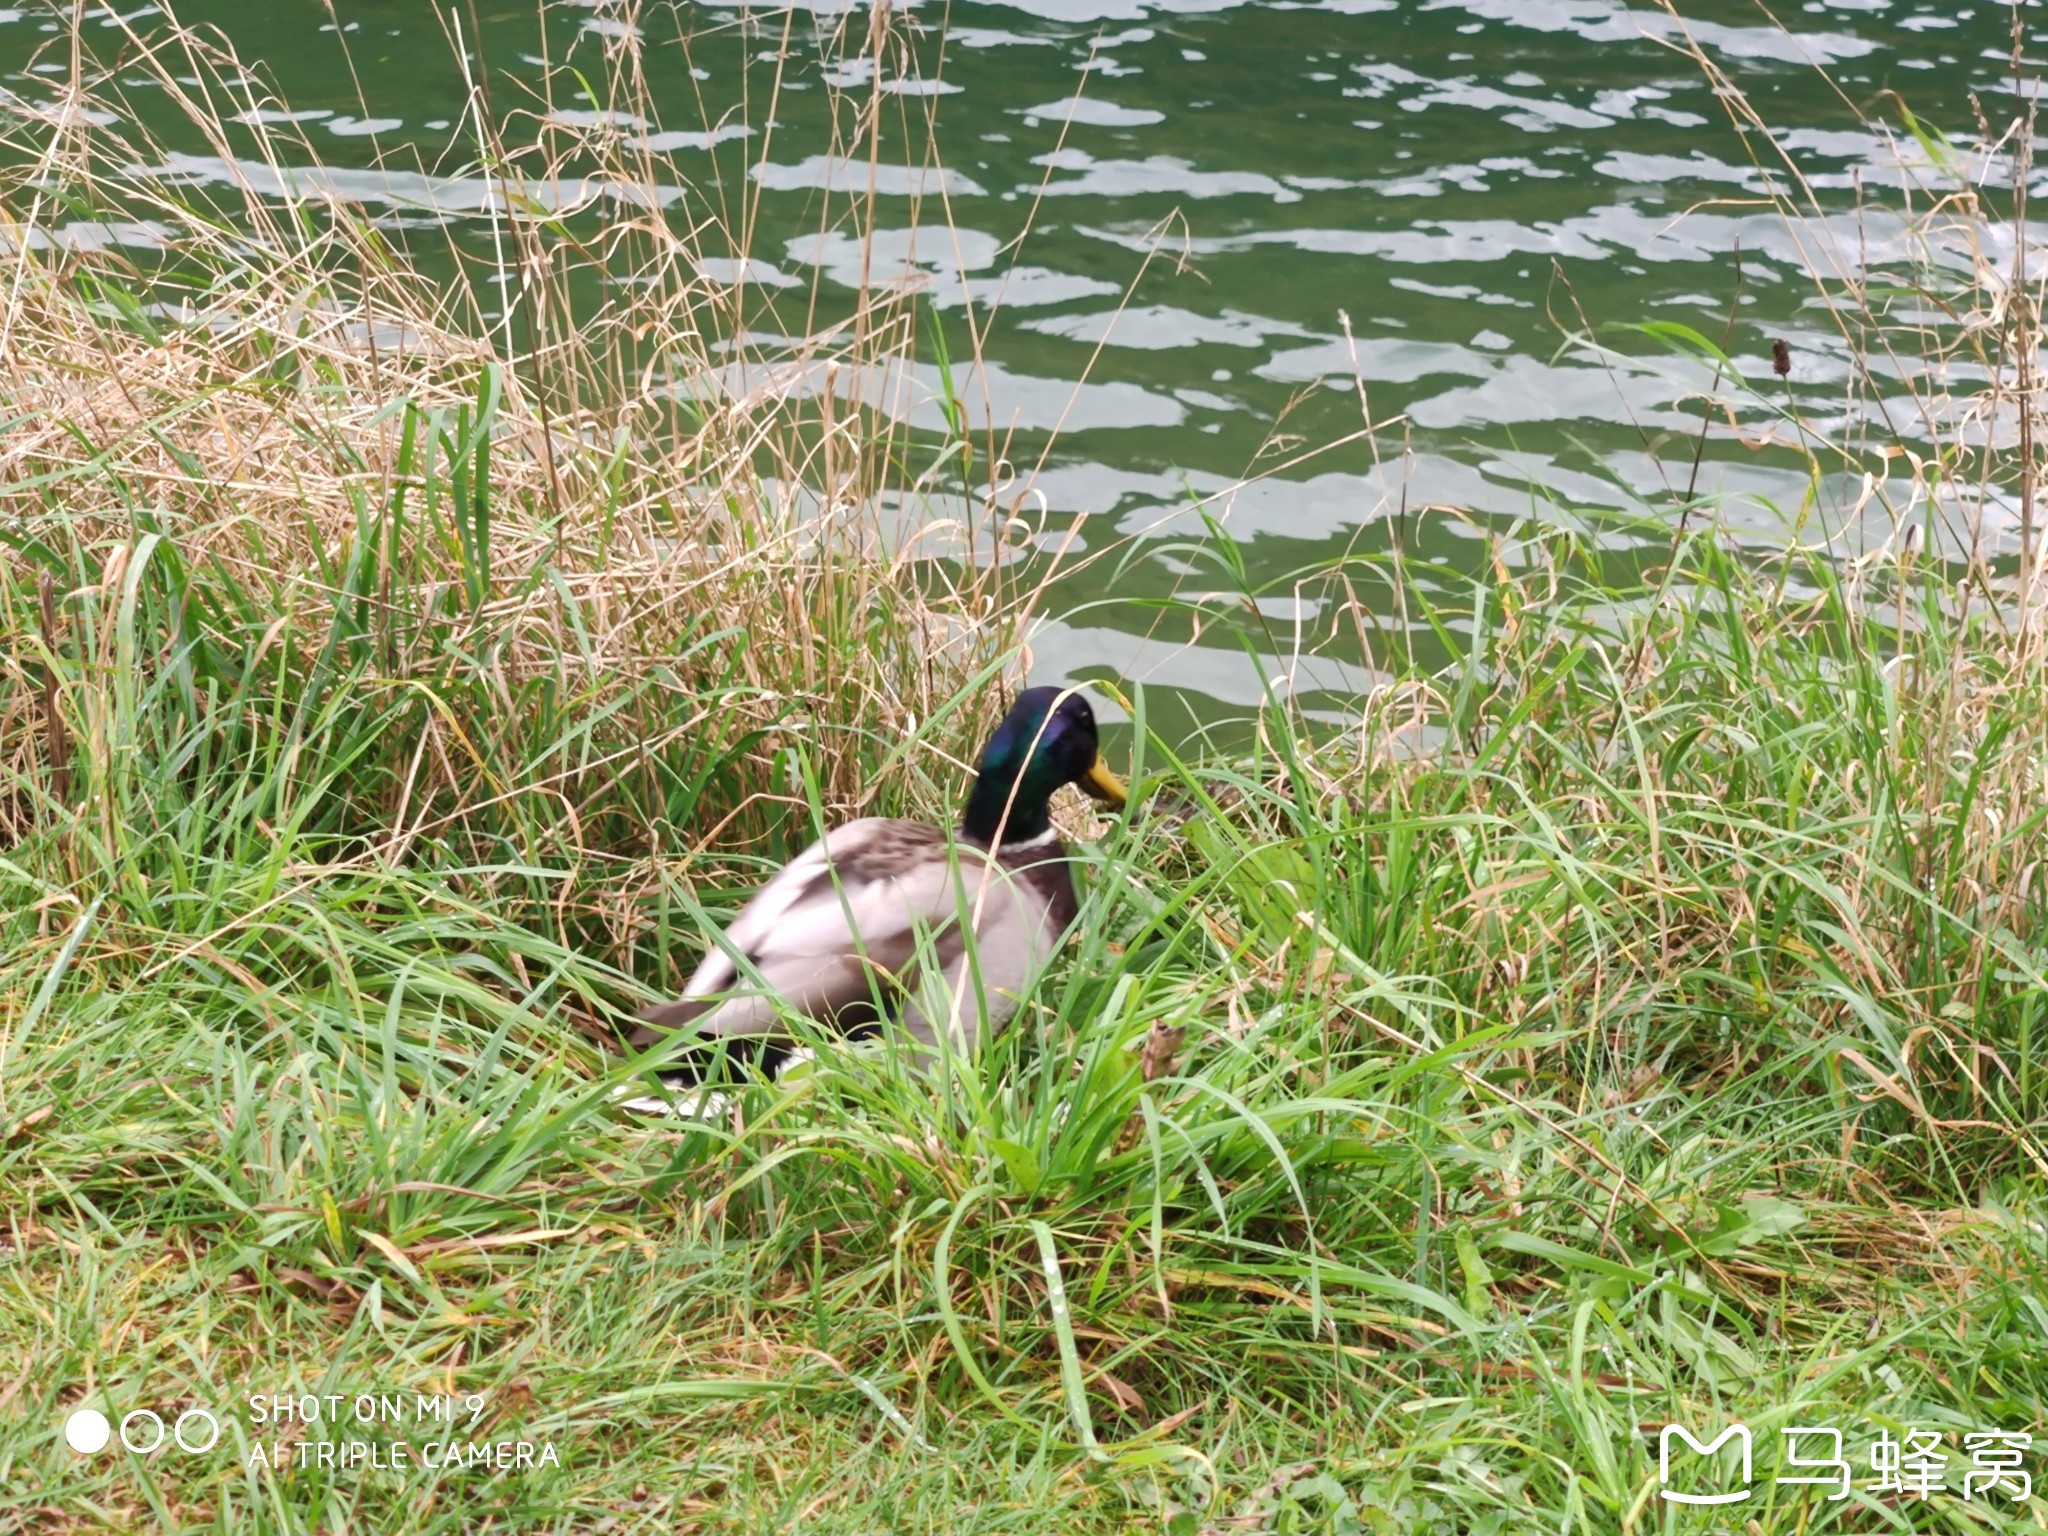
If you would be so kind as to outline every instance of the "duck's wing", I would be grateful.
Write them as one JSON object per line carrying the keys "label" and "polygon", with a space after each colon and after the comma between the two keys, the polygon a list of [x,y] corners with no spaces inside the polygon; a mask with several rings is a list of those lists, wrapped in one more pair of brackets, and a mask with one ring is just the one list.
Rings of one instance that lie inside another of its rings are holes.
{"label": "duck's wing", "polygon": [[920,958],[920,943],[931,944],[940,967],[950,967],[963,948],[957,914],[971,909],[985,873],[984,857],[970,846],[959,848],[957,874],[950,839],[938,829],[916,822],[871,817],[838,827],[779,872],[737,915],[691,977],[680,999],[642,1012],[647,1025],[630,1036],[635,1049],[644,1049],[686,1026],[707,1039],[774,1033],[778,996],[786,1008],[822,1021],[871,1010],[877,996],[895,993]]}

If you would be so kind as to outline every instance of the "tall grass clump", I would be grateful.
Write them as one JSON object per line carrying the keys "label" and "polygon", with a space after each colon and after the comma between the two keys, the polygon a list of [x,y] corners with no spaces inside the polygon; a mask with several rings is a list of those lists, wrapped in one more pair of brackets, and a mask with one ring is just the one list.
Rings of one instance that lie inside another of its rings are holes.
{"label": "tall grass clump", "polygon": [[[631,951],[634,902],[664,868],[708,847],[782,849],[806,768],[834,812],[866,804],[879,766],[937,720],[945,743],[974,734],[959,698],[1012,644],[1015,601],[987,552],[989,507],[945,525],[907,523],[905,496],[918,477],[900,403],[918,338],[918,298],[882,268],[851,314],[788,344],[753,344],[768,319],[743,283],[719,282],[744,218],[611,123],[648,120],[632,51],[618,52],[602,111],[525,108],[500,125],[477,88],[474,174],[413,179],[489,226],[492,260],[453,283],[424,275],[301,141],[276,127],[260,82],[218,41],[170,26],[97,59],[81,50],[51,99],[17,115],[6,151],[8,421],[0,511],[10,555],[4,614],[14,647],[5,720],[7,837],[55,886],[29,879],[35,943],[49,945],[97,898],[83,965],[130,920],[204,939],[249,910],[315,883],[430,861],[467,897],[570,950]],[[147,140],[111,92],[122,69],[169,97],[211,158]],[[859,238],[873,212],[850,193],[821,215]],[[871,137],[878,107],[855,102]]]}
{"label": "tall grass clump", "polygon": [[[1550,503],[1489,529],[1477,569],[1427,564],[1397,540],[1292,581],[1328,603],[1383,679],[1340,729],[1274,701],[1227,751],[1168,741],[1133,691],[1136,805],[1086,846],[1086,918],[1071,955],[980,1060],[925,1070],[881,1042],[740,1084],[729,1114],[649,1124],[612,1108],[619,1012],[672,984],[768,860],[866,808],[942,814],[989,717],[1044,568],[1011,557],[1002,444],[947,390],[940,431],[912,435],[904,395],[932,341],[915,295],[875,257],[875,281],[848,300],[751,291],[748,212],[647,148],[657,120],[626,37],[576,95],[493,113],[475,93],[475,206],[495,243],[475,282],[435,282],[270,121],[257,83],[220,42],[165,25],[122,35],[121,74],[148,71],[231,176],[139,139],[82,50],[35,116],[18,118],[0,196],[0,1517],[11,1529],[1700,1532],[1717,1526],[1659,1498],[1658,1432],[1741,1420],[1758,1444],[1744,1530],[2024,1529],[2041,1500],[1918,1503],[1870,1488],[1860,1458],[1876,1433],[1942,1436],[2043,1424],[2043,870],[2047,675],[2030,579],[2033,316],[1980,260],[2011,212],[1955,183],[1899,200],[1896,262],[1823,274],[1795,353],[1819,378],[1770,376],[1764,338],[1590,325],[1567,340],[1671,350],[1705,433],[1804,467],[1775,544],[1675,492],[1654,520]],[[474,1439],[526,1441],[552,1463],[497,1476],[320,1461],[350,1427],[260,1420],[250,1394],[476,1394]],[[65,1448],[70,1409],[212,1409],[224,1426],[209,1455],[78,1457]],[[851,86],[830,152],[942,182],[927,119]],[[911,74],[933,46],[882,11],[740,23]],[[1780,1429],[1841,1427],[1859,1460],[1852,1496],[1828,1503],[1788,1472]],[[820,203],[821,228],[871,234],[866,180]],[[1848,509],[1924,531],[1845,550]],[[1881,430],[1855,389],[1926,408]],[[1791,227],[1834,227],[1787,191]]]}

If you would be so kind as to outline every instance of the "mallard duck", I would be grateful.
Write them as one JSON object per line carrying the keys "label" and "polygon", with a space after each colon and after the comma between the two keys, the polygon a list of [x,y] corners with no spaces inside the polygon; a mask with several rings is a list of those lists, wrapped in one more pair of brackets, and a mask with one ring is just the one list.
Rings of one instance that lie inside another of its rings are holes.
{"label": "mallard duck", "polygon": [[[975,780],[956,832],[904,819],[862,818],[836,828],[777,873],[737,914],[691,976],[680,999],[644,1010],[628,1044],[642,1052],[684,1034],[708,1047],[722,1041],[781,1054],[788,1044],[779,1019],[784,1008],[846,1033],[861,1032],[892,1018],[925,1049],[934,1048],[942,1032],[967,1053],[1012,1017],[1029,985],[1078,915],[1077,895],[1063,843],[1049,816],[1049,800],[1061,785],[1074,784],[1112,807],[1124,804],[1127,789],[1102,763],[1094,714],[1085,698],[1069,690],[1037,686],[1021,693],[980,754]],[[662,1072],[666,1086],[682,1086],[691,1074]]]}

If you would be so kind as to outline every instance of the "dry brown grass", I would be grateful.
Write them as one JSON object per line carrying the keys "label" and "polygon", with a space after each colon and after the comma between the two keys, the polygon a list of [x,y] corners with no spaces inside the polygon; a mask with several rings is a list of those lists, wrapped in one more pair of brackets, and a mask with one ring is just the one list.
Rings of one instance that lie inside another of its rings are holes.
{"label": "dry brown grass", "polygon": [[[480,170],[463,182],[494,255],[483,267],[451,251],[459,282],[426,275],[327,175],[291,127],[238,120],[266,98],[226,41],[171,24],[122,35],[118,71],[76,50],[48,105],[15,134],[0,182],[0,360],[10,424],[0,443],[0,521],[19,561],[39,545],[67,613],[90,588],[114,595],[138,539],[161,532],[184,565],[250,593],[283,645],[317,645],[357,542],[376,541],[366,606],[386,681],[438,675],[451,643],[467,651],[507,705],[536,676],[625,698],[713,683],[729,726],[863,732],[894,741],[947,712],[970,680],[1003,664],[1031,598],[987,552],[1012,538],[993,441],[974,459],[985,478],[976,502],[914,482],[902,412],[918,343],[916,289],[877,257],[867,291],[801,296],[793,342],[752,342],[778,316],[763,293],[703,275],[744,251],[753,211],[702,196],[675,162],[631,143],[610,121],[568,127],[544,100],[492,118],[477,87]],[[196,185],[121,105],[116,75],[142,76],[231,174],[227,185]],[[448,480],[485,394],[494,395],[483,484],[488,485],[488,552],[468,546]],[[430,799],[474,798],[482,753],[521,755],[479,721],[469,751],[440,740],[426,757]],[[26,656],[17,653],[0,732],[21,767],[43,727]],[[847,810],[873,795],[867,752],[820,753],[825,800]],[[634,47],[612,48],[609,113],[656,122]],[[846,100],[847,154],[873,152],[885,99],[879,90]],[[867,240],[876,210],[858,189],[823,201],[822,223]],[[660,751],[662,729],[629,706],[610,739]],[[868,52],[893,46],[885,12],[839,44]],[[984,722],[954,716],[932,740],[955,753]],[[487,310],[507,290],[520,295],[508,319]],[[774,741],[751,748],[766,783]]]}

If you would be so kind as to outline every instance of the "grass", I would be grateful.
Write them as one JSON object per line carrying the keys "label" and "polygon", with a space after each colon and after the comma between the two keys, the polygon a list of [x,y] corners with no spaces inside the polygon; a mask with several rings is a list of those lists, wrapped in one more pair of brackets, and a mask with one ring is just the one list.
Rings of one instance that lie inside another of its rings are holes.
{"label": "grass", "polygon": [[[1749,1532],[2037,1529],[2048,1502],[1959,1497],[1968,1433],[2048,1424],[2042,773],[2048,668],[2012,554],[1938,538],[1845,568],[1827,547],[1758,550],[1689,497],[1649,530],[1558,507],[1498,530],[1483,575],[1360,554],[1311,575],[1330,592],[1390,589],[1452,649],[1447,668],[1381,649],[1386,682],[1339,732],[1272,705],[1245,747],[1194,753],[1133,724],[1135,808],[1090,841],[1086,930],[1034,1006],[985,1057],[926,1079],[888,1054],[841,1053],[744,1095],[730,1123],[651,1126],[610,1109],[615,1019],[675,985],[712,922],[822,821],[867,808],[945,816],[1036,597],[1029,567],[902,554],[883,514],[916,501],[931,445],[829,393],[647,391],[632,384],[651,333],[703,384],[743,305],[641,229],[594,253],[570,220],[507,217],[504,237],[548,273],[596,260],[646,277],[588,326],[568,327],[570,277],[535,287],[533,341],[512,349],[339,208],[250,198],[227,210],[109,169],[145,159],[84,115],[51,125],[6,191],[8,432],[0,453],[0,678],[0,1529],[1680,1532],[1736,1528],[1657,1498],[1661,1427],[1751,1426],[1758,1479],[1739,1526]],[[545,1467],[303,1466],[289,1444],[445,1440],[418,1397],[454,1398],[463,1440],[548,1447]],[[77,1458],[61,1428],[76,1406],[217,1413],[214,1450]],[[878,290],[857,323],[773,364],[902,370],[920,340],[913,298]],[[1776,428],[1824,477],[1885,456],[1717,367],[1715,388],[1746,429]],[[216,131],[243,75],[217,47],[171,32],[125,66],[194,79],[193,122]],[[1922,1502],[1867,1490],[1869,1442],[1939,1432],[1951,1492]],[[1775,1483],[1799,1425],[1843,1429],[1857,1492]],[[144,272],[62,229],[117,214],[164,226],[164,263]],[[2020,450],[1955,432],[1920,473],[2016,485]],[[337,1394],[342,1423],[278,1424],[250,1398]],[[1938,262],[1906,276],[1967,320],[1984,296]],[[1616,575],[1614,535],[1669,547],[1657,569]],[[391,1395],[400,1422],[354,1425],[356,1394]],[[1891,300],[1830,308],[1850,331]]]}

